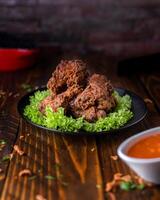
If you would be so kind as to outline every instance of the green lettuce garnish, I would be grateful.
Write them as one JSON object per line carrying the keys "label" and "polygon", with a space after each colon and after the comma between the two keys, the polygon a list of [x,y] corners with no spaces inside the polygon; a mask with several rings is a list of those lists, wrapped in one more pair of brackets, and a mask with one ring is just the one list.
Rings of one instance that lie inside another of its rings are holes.
{"label": "green lettuce garnish", "polygon": [[24,111],[24,115],[33,122],[39,125],[45,126],[45,127],[62,131],[69,132],[76,132],[79,130],[81,130],[89,132],[93,132],[108,131],[120,128],[122,126],[128,122],[133,116],[133,112],[131,110],[132,103],[131,98],[129,95],[125,95],[121,97],[116,91],[113,94],[117,100],[117,105],[115,109],[104,118],[102,118],[98,120],[94,123],[90,123],[86,121],[81,117],[76,119],[71,116],[66,116],[63,108],[59,108],[56,113],[52,111],[51,107],[47,107],[46,110],[45,115],[40,112],[39,109],[39,104],[43,99],[49,95],[49,90],[44,90],[46,91],[37,91],[34,95],[30,97],[30,104],[25,107]]}

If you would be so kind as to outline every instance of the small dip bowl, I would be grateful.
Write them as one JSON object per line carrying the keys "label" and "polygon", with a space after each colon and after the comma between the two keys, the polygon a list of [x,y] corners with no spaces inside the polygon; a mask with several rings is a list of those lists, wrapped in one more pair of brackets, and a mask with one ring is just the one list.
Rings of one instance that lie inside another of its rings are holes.
{"label": "small dip bowl", "polygon": [[156,128],[149,129],[140,133],[125,140],[119,147],[117,151],[120,158],[134,171],[141,177],[145,180],[155,184],[160,184],[160,158],[139,158],[131,157],[127,155],[128,150],[135,144],[142,139],[155,134],[160,134],[160,127],[156,127]]}
{"label": "small dip bowl", "polygon": [[0,71],[16,71],[16,70],[25,68],[33,66],[37,61],[39,57],[39,52],[40,52],[38,48],[27,49],[15,48],[0,48]]}

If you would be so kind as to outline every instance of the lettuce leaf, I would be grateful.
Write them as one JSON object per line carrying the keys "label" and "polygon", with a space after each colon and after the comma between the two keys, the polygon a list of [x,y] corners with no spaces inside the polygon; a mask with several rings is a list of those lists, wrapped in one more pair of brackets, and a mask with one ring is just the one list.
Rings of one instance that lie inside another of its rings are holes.
{"label": "lettuce leaf", "polygon": [[127,95],[121,97],[116,91],[113,94],[117,100],[117,105],[115,109],[104,118],[102,118],[98,120],[94,123],[90,123],[86,121],[81,117],[76,119],[71,116],[66,116],[63,108],[59,108],[56,113],[52,111],[51,107],[47,107],[46,110],[45,115],[41,113],[38,108],[40,103],[43,99],[49,95],[49,91],[47,90],[45,91],[37,91],[34,95],[30,97],[30,104],[25,107],[24,111],[24,115],[33,122],[39,125],[45,126],[45,127],[62,131],[69,132],[76,132],[80,130],[83,130],[89,132],[93,132],[108,131],[120,128],[121,127],[129,121],[133,116],[133,112],[131,111],[132,103],[131,96]]}

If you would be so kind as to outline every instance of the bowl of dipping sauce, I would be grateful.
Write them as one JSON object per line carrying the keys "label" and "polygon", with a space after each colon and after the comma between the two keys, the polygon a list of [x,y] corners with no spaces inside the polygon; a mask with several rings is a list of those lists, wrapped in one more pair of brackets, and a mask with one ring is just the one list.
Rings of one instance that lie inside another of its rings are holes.
{"label": "bowl of dipping sauce", "polygon": [[160,184],[160,127],[156,127],[142,132],[125,140],[119,147],[117,151],[120,158],[134,171],[141,177],[145,180],[151,182],[151,183]]}

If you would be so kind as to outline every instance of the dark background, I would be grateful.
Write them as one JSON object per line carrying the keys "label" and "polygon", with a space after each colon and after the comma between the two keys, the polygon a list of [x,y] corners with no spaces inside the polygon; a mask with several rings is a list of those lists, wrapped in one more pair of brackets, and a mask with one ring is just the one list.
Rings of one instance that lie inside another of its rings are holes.
{"label": "dark background", "polygon": [[84,51],[89,50],[103,51],[109,56],[115,56],[123,58],[128,58],[132,57],[157,53],[160,51],[160,1],[158,0],[151,1],[151,0],[74,0],[0,0],[0,32],[1,46],[12,37],[15,41],[22,40],[33,41],[38,46],[60,46],[65,49],[72,49]]}

